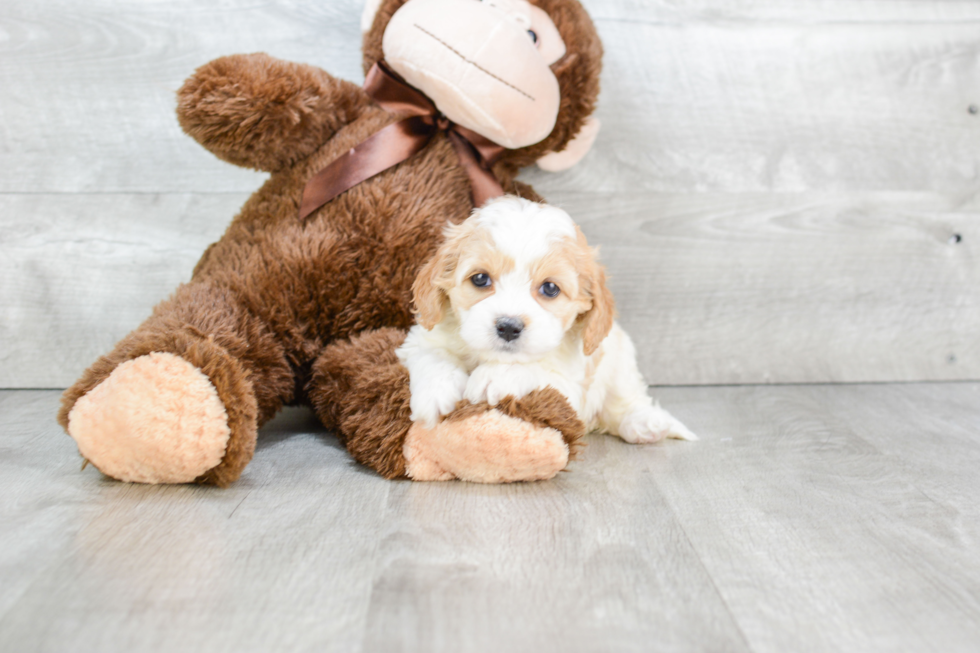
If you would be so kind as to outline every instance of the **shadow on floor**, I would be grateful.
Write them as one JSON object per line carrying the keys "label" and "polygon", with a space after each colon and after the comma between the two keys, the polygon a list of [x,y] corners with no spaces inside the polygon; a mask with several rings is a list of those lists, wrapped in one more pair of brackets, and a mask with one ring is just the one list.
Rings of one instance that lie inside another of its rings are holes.
{"label": "shadow on floor", "polygon": [[345,450],[334,433],[323,426],[311,408],[304,406],[284,407],[272,420],[260,428],[255,451],[261,451],[266,448],[273,446],[291,437],[303,434],[314,434],[326,445],[339,450]]}

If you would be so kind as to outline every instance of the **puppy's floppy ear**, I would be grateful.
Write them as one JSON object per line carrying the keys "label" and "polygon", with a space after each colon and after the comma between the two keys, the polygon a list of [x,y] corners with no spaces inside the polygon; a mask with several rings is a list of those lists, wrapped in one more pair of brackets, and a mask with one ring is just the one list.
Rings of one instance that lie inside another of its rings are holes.
{"label": "puppy's floppy ear", "polygon": [[462,230],[457,226],[451,226],[446,229],[446,240],[436,253],[420,270],[412,286],[414,309],[418,323],[429,331],[442,320],[446,303],[448,299],[446,292],[452,287],[454,275],[459,255],[459,241]]}
{"label": "puppy's floppy ear", "polygon": [[595,352],[611,330],[615,319],[615,306],[614,297],[607,287],[605,269],[593,258],[589,263],[587,272],[582,275],[585,289],[592,300],[592,308],[580,316],[584,323],[582,334],[585,354],[590,355]]}

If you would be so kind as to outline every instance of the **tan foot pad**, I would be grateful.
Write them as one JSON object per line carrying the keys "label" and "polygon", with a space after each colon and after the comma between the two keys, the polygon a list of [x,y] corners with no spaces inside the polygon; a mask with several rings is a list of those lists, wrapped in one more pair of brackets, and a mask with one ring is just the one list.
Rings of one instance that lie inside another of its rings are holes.
{"label": "tan foot pad", "polygon": [[467,481],[485,483],[544,480],[552,478],[567,465],[570,451],[560,431],[551,428],[538,426],[495,410],[491,410],[456,421],[443,421],[434,429],[427,429],[414,423],[406,437],[403,453],[406,459],[406,474],[416,481],[438,481],[456,478]]}
{"label": "tan foot pad", "polygon": [[192,481],[222,461],[230,435],[226,411],[208,377],[186,360],[173,354],[155,352],[121,364],[104,381],[78,400],[69,414],[68,432],[75,440],[81,454],[106,475],[125,481],[147,483],[183,483]]}

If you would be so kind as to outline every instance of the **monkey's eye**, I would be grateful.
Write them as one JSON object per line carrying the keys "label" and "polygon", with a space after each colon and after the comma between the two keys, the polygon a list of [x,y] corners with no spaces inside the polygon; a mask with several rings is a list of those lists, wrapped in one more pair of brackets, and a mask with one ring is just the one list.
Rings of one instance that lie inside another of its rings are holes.
{"label": "monkey's eye", "polygon": [[540,286],[539,291],[540,293],[549,298],[554,298],[558,296],[561,292],[559,287],[553,282],[547,281]]}
{"label": "monkey's eye", "polygon": [[528,33],[532,41],[532,43],[537,43],[538,39],[536,32],[532,30],[528,30]]}
{"label": "monkey's eye", "polygon": [[492,285],[492,281],[490,277],[485,273],[478,273],[469,278],[473,285],[479,288],[488,288]]}

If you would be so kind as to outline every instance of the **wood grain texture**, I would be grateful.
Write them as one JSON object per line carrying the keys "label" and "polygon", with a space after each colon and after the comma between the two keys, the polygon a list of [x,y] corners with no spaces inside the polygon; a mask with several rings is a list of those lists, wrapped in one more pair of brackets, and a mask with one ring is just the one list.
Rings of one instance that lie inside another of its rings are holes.
{"label": "wood grain texture", "polygon": [[[980,206],[929,194],[859,194],[831,199],[823,195],[728,194],[668,195],[649,193],[616,194],[559,192],[552,199],[578,220],[610,271],[621,322],[636,342],[642,371],[653,384],[971,379],[980,376],[980,297],[975,289],[980,286]],[[0,195],[0,248],[0,295],[6,302],[0,328],[0,387],[63,387],[149,314],[151,307],[189,277],[195,261],[245,199],[244,194],[68,195]]]}
{"label": "wood grain texture", "polygon": [[695,409],[705,451],[692,455],[664,448],[651,459],[649,468],[754,651],[826,651],[971,650],[980,639],[980,529],[976,456],[980,442],[980,388],[975,384],[939,385],[824,386],[720,388],[700,395],[666,387],[658,392],[663,402],[683,415]]}
{"label": "wood grain texture", "polygon": [[893,0],[864,0],[858,3],[847,0],[798,0],[794,2],[774,0],[659,0],[584,0],[595,21],[616,20],[635,22],[722,22],[726,21],[767,22],[775,21],[807,24],[884,23],[906,23],[914,25],[926,23],[951,23],[980,20],[980,6],[971,0],[938,0],[930,2],[915,0],[900,2]]}
{"label": "wood grain texture", "polygon": [[[869,3],[769,1],[765,2],[591,3],[599,31],[607,46],[599,115],[605,126],[592,157],[574,170],[552,179],[548,187],[613,190],[638,187],[669,192],[701,191],[902,190],[961,191],[965,185],[976,189],[980,117],[966,110],[980,101],[980,44],[975,37],[980,21],[975,3],[892,0]],[[88,3],[15,1],[5,3],[0,14],[0,71],[6,87],[0,98],[4,147],[0,152],[0,192],[166,192],[249,191],[262,176],[221,163],[181,133],[174,118],[174,92],[194,68],[222,54],[264,50],[276,56],[316,64],[341,77],[359,81],[359,1],[280,3],[155,2],[121,5],[115,0]]]}
{"label": "wood grain texture", "polygon": [[0,475],[5,495],[0,504],[0,650],[203,651],[354,650],[362,641],[377,543],[390,484],[354,464],[333,438],[325,438],[311,414],[289,413],[264,430],[256,461],[267,461],[249,467],[248,476],[229,490],[215,493],[193,486],[158,487],[121,484],[106,480],[90,468],[83,472],[72,442],[50,419],[58,394],[23,392],[2,394]]}
{"label": "wood grain texture", "polygon": [[548,196],[562,188],[631,192],[637,188],[665,192],[935,191],[957,194],[979,190],[980,114],[969,113],[969,106],[980,104],[980,22],[935,25],[887,24],[829,24],[766,22],[634,22],[626,20],[597,23],[607,48],[598,116],[604,125],[595,147],[583,163],[557,176],[538,172],[527,178]]}
{"label": "wood grain texture", "polygon": [[[523,177],[585,224],[591,240],[604,247],[625,324],[638,342],[645,373],[657,384],[950,379],[980,378],[977,344],[976,252],[973,245],[980,198],[980,114],[967,109],[980,104],[980,4],[969,0],[799,0],[587,1],[607,48],[599,114],[604,126],[594,149],[579,166],[561,174],[527,171]],[[360,80],[359,0],[252,3],[244,0],[91,2],[9,0],[0,9],[0,285],[0,387],[65,387],[186,277],[206,244],[216,239],[263,175],[223,164],[180,132],[174,114],[174,92],[195,67],[222,54],[260,50],[321,66],[344,78]],[[947,242],[954,232],[966,237],[956,247]]]}
{"label": "wood grain texture", "polygon": [[[980,388],[967,386],[955,393],[946,393],[944,385],[915,388],[870,385],[855,388],[833,406],[838,419],[860,431],[862,438],[903,469],[902,474],[916,485],[926,497],[945,506],[944,513],[964,527],[973,529],[972,538],[980,527],[980,505],[977,501],[972,475],[980,466],[976,444],[980,426]],[[903,415],[903,422],[892,427],[880,417],[887,410]],[[876,411],[868,411],[863,407],[871,401],[882,407]],[[949,533],[936,532],[936,536],[948,536]],[[823,389],[822,393],[834,392]]]}
{"label": "wood grain texture", "polygon": [[0,29],[8,37],[0,41],[0,75],[5,82],[0,101],[4,147],[0,153],[0,192],[118,192],[250,191],[259,186],[264,175],[222,163],[181,132],[175,116],[176,91],[195,68],[221,55],[264,50],[277,57],[320,65],[340,76],[360,79],[359,2],[254,3],[240,0],[121,3],[117,0],[78,3],[64,0],[41,3],[15,0],[0,8]]}
{"label": "wood grain texture", "polygon": [[0,387],[66,387],[99,356],[110,350],[117,341],[149,316],[152,307],[171,293],[179,283],[189,280],[193,267],[208,244],[220,237],[227,224],[245,200],[248,194],[96,194],[22,195],[0,194],[0,341]]}
{"label": "wood grain texture", "polygon": [[691,544],[644,467],[637,465],[630,448],[604,437],[590,438],[585,460],[552,482],[538,485],[403,484],[391,495],[369,609],[365,651],[646,651],[654,642],[659,651],[747,651],[741,633],[692,550]]}
{"label": "wood grain texture", "polygon": [[600,244],[624,327],[635,339],[642,371],[653,384],[832,382],[977,378],[980,373],[980,258],[980,218],[976,206],[915,194],[868,194],[830,198],[823,195],[631,195],[562,194],[591,241]]}
{"label": "wood grain texture", "polygon": [[590,436],[583,457],[552,482],[504,486],[386,482],[356,465],[304,410],[288,410],[262,431],[255,459],[232,489],[137,486],[104,480],[92,467],[82,471],[72,442],[52,421],[57,391],[0,391],[0,650],[255,651],[277,650],[448,651],[751,651],[761,653],[841,651],[973,651],[980,634],[980,383],[940,384],[655,388],[656,398],[702,437],[700,442],[633,446],[605,436]]}

